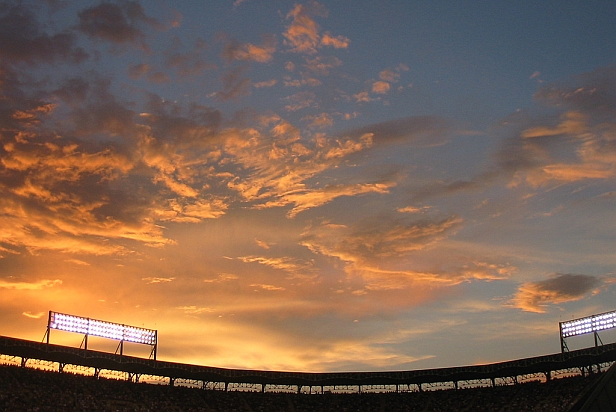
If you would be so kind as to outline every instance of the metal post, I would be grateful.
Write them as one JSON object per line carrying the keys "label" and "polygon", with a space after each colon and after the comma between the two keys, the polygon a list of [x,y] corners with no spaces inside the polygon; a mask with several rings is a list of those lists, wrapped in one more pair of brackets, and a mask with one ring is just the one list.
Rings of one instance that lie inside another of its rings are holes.
{"label": "metal post", "polygon": [[51,315],[52,311],[50,309],[48,316],[47,333],[46,332],[47,338],[46,342],[48,346],[49,344],[50,337],[50,333]]}

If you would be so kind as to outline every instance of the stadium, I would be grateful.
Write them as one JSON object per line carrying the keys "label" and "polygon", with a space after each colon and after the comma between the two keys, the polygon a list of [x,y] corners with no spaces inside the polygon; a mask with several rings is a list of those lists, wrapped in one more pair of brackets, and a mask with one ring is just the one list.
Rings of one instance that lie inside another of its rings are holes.
{"label": "stadium", "polygon": [[[603,343],[599,332],[616,327],[616,310],[560,323],[561,353],[489,364],[460,367],[402,371],[320,373],[229,369],[161,361],[156,359],[157,331],[59,313],[50,311],[47,329],[42,343],[0,335],[0,410],[62,411],[67,410],[143,411],[158,410],[198,411],[260,411],[269,410],[312,411],[471,411],[543,411],[600,412],[616,410],[616,343]],[[50,343],[52,330],[84,334],[81,348],[76,348]],[[118,348],[114,354],[87,348],[88,336],[95,336],[119,341]],[[566,339],[588,334],[594,335],[595,346],[569,351]],[[124,354],[124,342],[151,346],[149,359]]]}

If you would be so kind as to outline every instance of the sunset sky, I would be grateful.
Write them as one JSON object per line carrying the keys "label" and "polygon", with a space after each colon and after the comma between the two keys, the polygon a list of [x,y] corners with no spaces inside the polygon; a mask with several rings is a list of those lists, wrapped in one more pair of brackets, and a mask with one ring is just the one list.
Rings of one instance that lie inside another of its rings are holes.
{"label": "sunset sky", "polygon": [[[339,0],[298,2],[270,0],[170,1],[25,0],[0,2],[0,335],[42,341],[49,310],[159,330],[158,359],[222,367],[303,371],[357,371],[418,369],[487,363],[559,352],[558,322],[616,309],[616,2],[520,1],[405,1]],[[79,347],[81,336],[54,330],[50,342]],[[114,350],[116,343],[92,340],[91,349]],[[571,338],[570,348],[586,346],[591,339]],[[143,354],[143,348],[128,345],[125,353]]]}

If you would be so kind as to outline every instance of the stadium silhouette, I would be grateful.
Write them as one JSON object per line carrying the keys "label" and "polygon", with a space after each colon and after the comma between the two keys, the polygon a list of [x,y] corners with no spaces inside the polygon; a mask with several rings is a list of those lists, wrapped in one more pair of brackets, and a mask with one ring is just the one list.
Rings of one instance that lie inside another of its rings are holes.
{"label": "stadium silhouette", "polygon": [[[156,340],[132,342],[152,344],[153,350],[149,359],[116,353],[87,349],[87,331],[80,349],[49,343],[50,328],[63,329],[51,321],[53,316],[69,316],[50,312],[46,342],[37,342],[0,335],[0,410],[63,411],[67,410],[136,411],[166,410],[185,411],[452,411],[542,411],[601,412],[616,411],[616,343],[602,344],[597,331],[613,327],[614,320],[595,328],[595,318],[600,316],[616,318],[616,312],[598,315],[561,324],[561,353],[481,365],[404,371],[311,373],[218,368],[156,360]],[[594,332],[596,346],[569,351],[564,338]],[[124,329],[133,328],[108,322],[91,321]],[[117,338],[120,342],[119,348],[123,348],[124,338]],[[73,317],[87,323],[90,319]]]}

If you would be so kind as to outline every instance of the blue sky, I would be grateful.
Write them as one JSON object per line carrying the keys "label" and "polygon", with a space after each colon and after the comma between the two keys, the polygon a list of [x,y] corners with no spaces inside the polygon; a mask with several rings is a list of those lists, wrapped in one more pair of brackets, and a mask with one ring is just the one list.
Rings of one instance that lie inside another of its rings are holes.
{"label": "blue sky", "polygon": [[[615,281],[616,85],[615,3],[531,2],[390,2],[352,1],[308,2],[267,1],[173,2],[5,1],[0,8],[0,334],[39,340],[44,332],[48,310],[158,329],[160,339],[159,358],[223,367],[316,371],[419,369],[491,362],[559,352],[558,321],[614,310]],[[56,343],[79,345],[80,337],[56,332]],[[589,343],[579,337],[570,347]]]}

